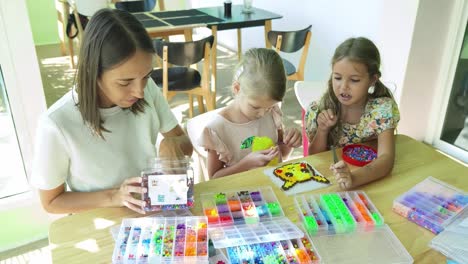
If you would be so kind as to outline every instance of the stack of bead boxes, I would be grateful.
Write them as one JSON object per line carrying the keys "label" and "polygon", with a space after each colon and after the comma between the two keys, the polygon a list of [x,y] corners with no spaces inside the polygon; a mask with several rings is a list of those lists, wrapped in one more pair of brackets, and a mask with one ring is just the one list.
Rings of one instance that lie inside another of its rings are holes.
{"label": "stack of bead boxes", "polygon": [[435,234],[437,234],[444,230],[445,227],[452,222],[455,218],[464,208],[468,207],[468,195],[452,186],[442,182],[432,177],[428,177],[408,191],[394,200],[392,210],[415,223],[429,230]]}
{"label": "stack of bead boxes", "polygon": [[123,219],[119,232],[115,246],[112,259],[114,264],[135,263],[208,263],[208,242],[207,221],[206,217],[174,217],[134,218]]}
{"label": "stack of bead boxes", "polygon": [[[247,189],[239,191],[227,191],[220,193],[205,193],[200,196],[201,203],[209,224],[209,234],[215,248],[225,248],[231,263],[256,263],[261,260],[265,263],[288,263],[286,262],[269,262],[264,260],[273,259],[295,259],[299,261],[293,263],[311,263],[311,259],[319,259],[311,243],[304,244],[301,240],[305,234],[285,216],[278,200],[270,187],[260,187],[253,189]],[[303,262],[298,260],[303,258]]]}
{"label": "stack of bead boxes", "polygon": [[[304,228],[310,236],[313,243],[320,253],[323,263],[361,263],[365,262],[384,263],[412,263],[412,258],[388,226],[384,224],[384,219],[365,193],[361,191],[330,193],[315,195],[295,195],[295,202]],[[338,249],[341,254],[336,254]]]}

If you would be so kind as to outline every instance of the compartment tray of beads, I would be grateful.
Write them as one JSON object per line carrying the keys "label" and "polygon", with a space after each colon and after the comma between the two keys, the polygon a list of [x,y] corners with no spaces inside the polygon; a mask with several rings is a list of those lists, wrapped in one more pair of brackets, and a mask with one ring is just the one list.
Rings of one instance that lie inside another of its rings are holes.
{"label": "compartment tray of beads", "polygon": [[227,255],[231,264],[256,263],[285,263],[316,264],[320,263],[320,255],[318,254],[309,237],[307,235],[298,239],[283,240],[263,243],[231,247],[226,248]]}
{"label": "compartment tray of beads", "polygon": [[468,194],[454,187],[432,177],[428,177],[423,181],[419,183],[405,193],[394,200],[392,210],[398,214],[423,227],[429,230],[435,234],[437,234],[444,230],[446,226],[452,222],[458,214],[468,207]]}
{"label": "compartment tray of beads", "polygon": [[377,158],[377,151],[373,148],[365,145],[355,144],[350,144],[352,145],[348,145],[343,148],[342,159],[348,163],[357,166],[361,166],[361,167],[369,163],[376,158]]}
{"label": "compartment tray of beads", "polygon": [[208,223],[206,217],[169,217],[131,218],[123,219],[115,245],[112,260],[113,264],[128,263],[208,263],[208,236],[207,227]]}
{"label": "compartment tray of beads", "polygon": [[[322,263],[413,263],[412,258],[401,243],[388,226],[384,223],[384,219],[364,191],[349,191],[347,192],[328,193],[313,195],[295,195],[295,202],[303,228],[310,237],[313,244],[320,254]],[[340,255],[335,251],[340,248]]]}
{"label": "compartment tray of beads", "polygon": [[209,225],[208,232],[215,248],[221,248],[282,240],[283,239],[299,238],[303,236],[303,232],[286,217],[271,187],[259,187],[240,190],[229,190],[218,193],[205,193],[200,195],[203,211],[208,220]]}
{"label": "compartment tray of beads", "polygon": [[295,203],[304,227],[308,234],[313,236],[319,233],[326,233],[330,234],[352,232],[359,228],[367,230],[371,229],[375,226],[383,226],[384,220],[381,214],[363,191],[351,191],[347,192],[330,193],[317,195],[299,195],[295,196]]}

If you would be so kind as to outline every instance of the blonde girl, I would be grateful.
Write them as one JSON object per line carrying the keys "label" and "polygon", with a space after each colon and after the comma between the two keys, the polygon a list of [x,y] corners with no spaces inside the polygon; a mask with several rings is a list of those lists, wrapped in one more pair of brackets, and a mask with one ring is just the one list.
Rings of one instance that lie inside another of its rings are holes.
{"label": "blonde girl", "polygon": [[[199,142],[208,152],[208,173],[211,178],[217,178],[267,165],[272,159],[278,159],[280,162],[288,157],[292,149],[301,145],[301,135],[298,129],[283,129],[282,115],[279,105],[285,95],[286,83],[286,78],[281,58],[274,50],[260,48],[255,48],[247,51],[235,69],[232,87],[234,98],[233,102],[220,111],[216,116],[205,128]],[[263,140],[273,143],[271,147],[263,150],[255,151],[255,144]]]}

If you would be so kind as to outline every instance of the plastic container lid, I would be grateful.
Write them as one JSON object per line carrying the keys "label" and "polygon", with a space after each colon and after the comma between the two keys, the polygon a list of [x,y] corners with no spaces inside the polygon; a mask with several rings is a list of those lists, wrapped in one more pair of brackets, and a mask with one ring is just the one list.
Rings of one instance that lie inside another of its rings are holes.
{"label": "plastic container lid", "polygon": [[369,146],[358,144],[352,144],[344,147],[343,150],[342,159],[348,163],[353,165],[362,167],[363,166],[369,163],[377,157],[377,151],[373,148]]}

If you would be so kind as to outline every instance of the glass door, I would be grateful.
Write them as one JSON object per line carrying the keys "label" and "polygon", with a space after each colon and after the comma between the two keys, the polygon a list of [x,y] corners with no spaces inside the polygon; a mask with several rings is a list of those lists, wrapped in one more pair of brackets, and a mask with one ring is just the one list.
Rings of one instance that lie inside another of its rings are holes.
{"label": "glass door", "polygon": [[2,70],[0,64],[0,160],[2,165],[0,169],[1,170],[0,177],[0,199],[6,197],[21,193],[29,190],[24,164],[15,127],[14,118],[11,113],[6,86],[3,76]]}
{"label": "glass door", "polygon": [[452,83],[445,114],[444,116],[443,123],[439,137],[435,142],[435,146],[442,150],[468,164],[468,33],[466,25],[466,21],[464,21],[465,27],[462,46],[454,56],[456,56],[453,60],[456,65],[455,72]]}

